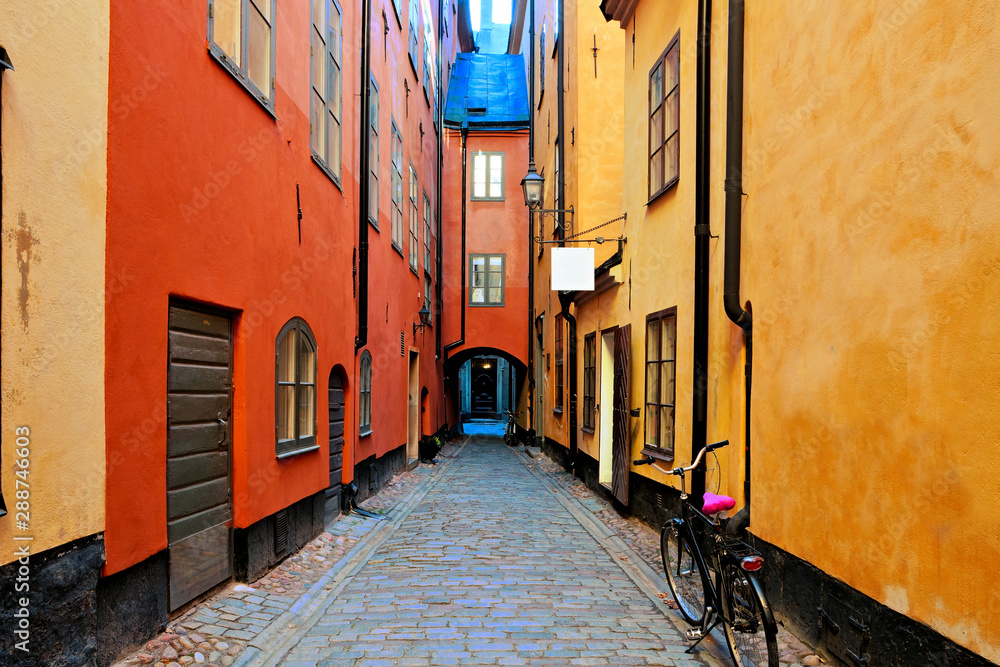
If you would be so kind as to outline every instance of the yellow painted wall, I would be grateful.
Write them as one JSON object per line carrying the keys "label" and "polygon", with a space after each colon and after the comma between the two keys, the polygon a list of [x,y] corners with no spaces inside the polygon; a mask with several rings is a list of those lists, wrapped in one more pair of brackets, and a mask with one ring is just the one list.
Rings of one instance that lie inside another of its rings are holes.
{"label": "yellow painted wall", "polygon": [[[108,96],[109,0],[40,3],[35,0],[6,0],[0,8],[0,44],[6,48],[17,71],[2,73],[2,361],[2,489],[10,513],[0,520],[0,565],[15,559],[13,535],[32,536],[32,554],[103,530],[105,465],[104,382],[106,143]],[[16,528],[15,428],[29,428],[30,527],[26,532]],[[111,275],[106,298],[129,281],[129,275]]]}
{"label": "yellow painted wall", "polygon": [[995,116],[1000,103],[1000,30],[995,7],[987,3],[857,3],[841,0],[823,4],[747,3],[746,122],[745,296],[754,302],[755,329],[753,411],[755,532],[900,612],[917,619],[994,662],[1000,662],[1000,533],[998,529],[1000,466],[1000,336],[993,310],[1000,297],[1000,135]]}

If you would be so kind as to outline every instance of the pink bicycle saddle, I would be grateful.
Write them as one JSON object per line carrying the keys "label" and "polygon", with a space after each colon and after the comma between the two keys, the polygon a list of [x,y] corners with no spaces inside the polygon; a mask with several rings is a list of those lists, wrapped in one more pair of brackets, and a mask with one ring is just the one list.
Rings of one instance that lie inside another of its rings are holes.
{"label": "pink bicycle saddle", "polygon": [[713,514],[722,511],[732,509],[736,504],[733,498],[726,496],[717,495],[707,492],[704,495],[703,513],[708,514]]}

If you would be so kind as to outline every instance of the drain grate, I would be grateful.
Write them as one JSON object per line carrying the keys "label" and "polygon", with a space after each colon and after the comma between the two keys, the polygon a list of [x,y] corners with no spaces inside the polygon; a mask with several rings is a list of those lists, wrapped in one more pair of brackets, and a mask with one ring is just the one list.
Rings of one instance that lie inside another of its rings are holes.
{"label": "drain grate", "polygon": [[288,545],[288,531],[287,510],[281,510],[275,514],[274,552],[276,556],[283,556],[287,553]]}

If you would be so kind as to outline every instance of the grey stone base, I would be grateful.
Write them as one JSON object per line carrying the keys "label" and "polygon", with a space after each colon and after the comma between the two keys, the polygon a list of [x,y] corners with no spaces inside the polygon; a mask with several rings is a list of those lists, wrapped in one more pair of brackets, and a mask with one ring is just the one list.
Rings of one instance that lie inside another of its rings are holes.
{"label": "grey stone base", "polygon": [[251,582],[257,580],[286,556],[295,553],[323,531],[325,525],[326,499],[326,491],[321,491],[290,505],[285,511],[287,523],[287,548],[279,552],[275,541],[277,514],[270,515],[246,528],[234,530],[234,557],[233,564],[234,580],[245,582]]}
{"label": "grey stone base", "polygon": [[109,665],[156,634],[168,620],[168,552],[164,550],[125,570],[101,579],[97,586],[97,605],[98,609],[97,638],[98,665]]}
{"label": "grey stone base", "polygon": [[356,464],[354,468],[354,482],[359,489],[356,499],[359,503],[374,495],[390,481],[392,476],[405,469],[407,463],[406,456],[406,446],[402,445],[380,457],[372,456]]}
{"label": "grey stone base", "polygon": [[[104,561],[103,534],[86,537],[37,554],[30,554],[24,564],[16,561],[0,567],[0,664],[30,667],[89,667],[97,664],[96,628],[97,624],[96,591],[100,569]],[[20,604],[22,597],[28,600],[28,616],[25,622],[13,615],[22,609]],[[15,630],[27,630],[28,652],[17,649],[17,644],[25,638],[15,635]],[[15,545],[32,545],[26,541]]]}

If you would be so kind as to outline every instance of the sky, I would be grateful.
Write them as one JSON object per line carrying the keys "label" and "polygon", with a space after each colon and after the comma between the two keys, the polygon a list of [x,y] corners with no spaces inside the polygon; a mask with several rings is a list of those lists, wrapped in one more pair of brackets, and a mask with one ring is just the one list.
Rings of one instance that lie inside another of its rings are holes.
{"label": "sky", "polygon": [[[510,20],[512,9],[511,4],[511,0],[493,0],[492,9],[492,21],[497,24],[510,24]],[[472,28],[474,32],[479,32],[481,25],[481,0],[470,0],[470,9]]]}

